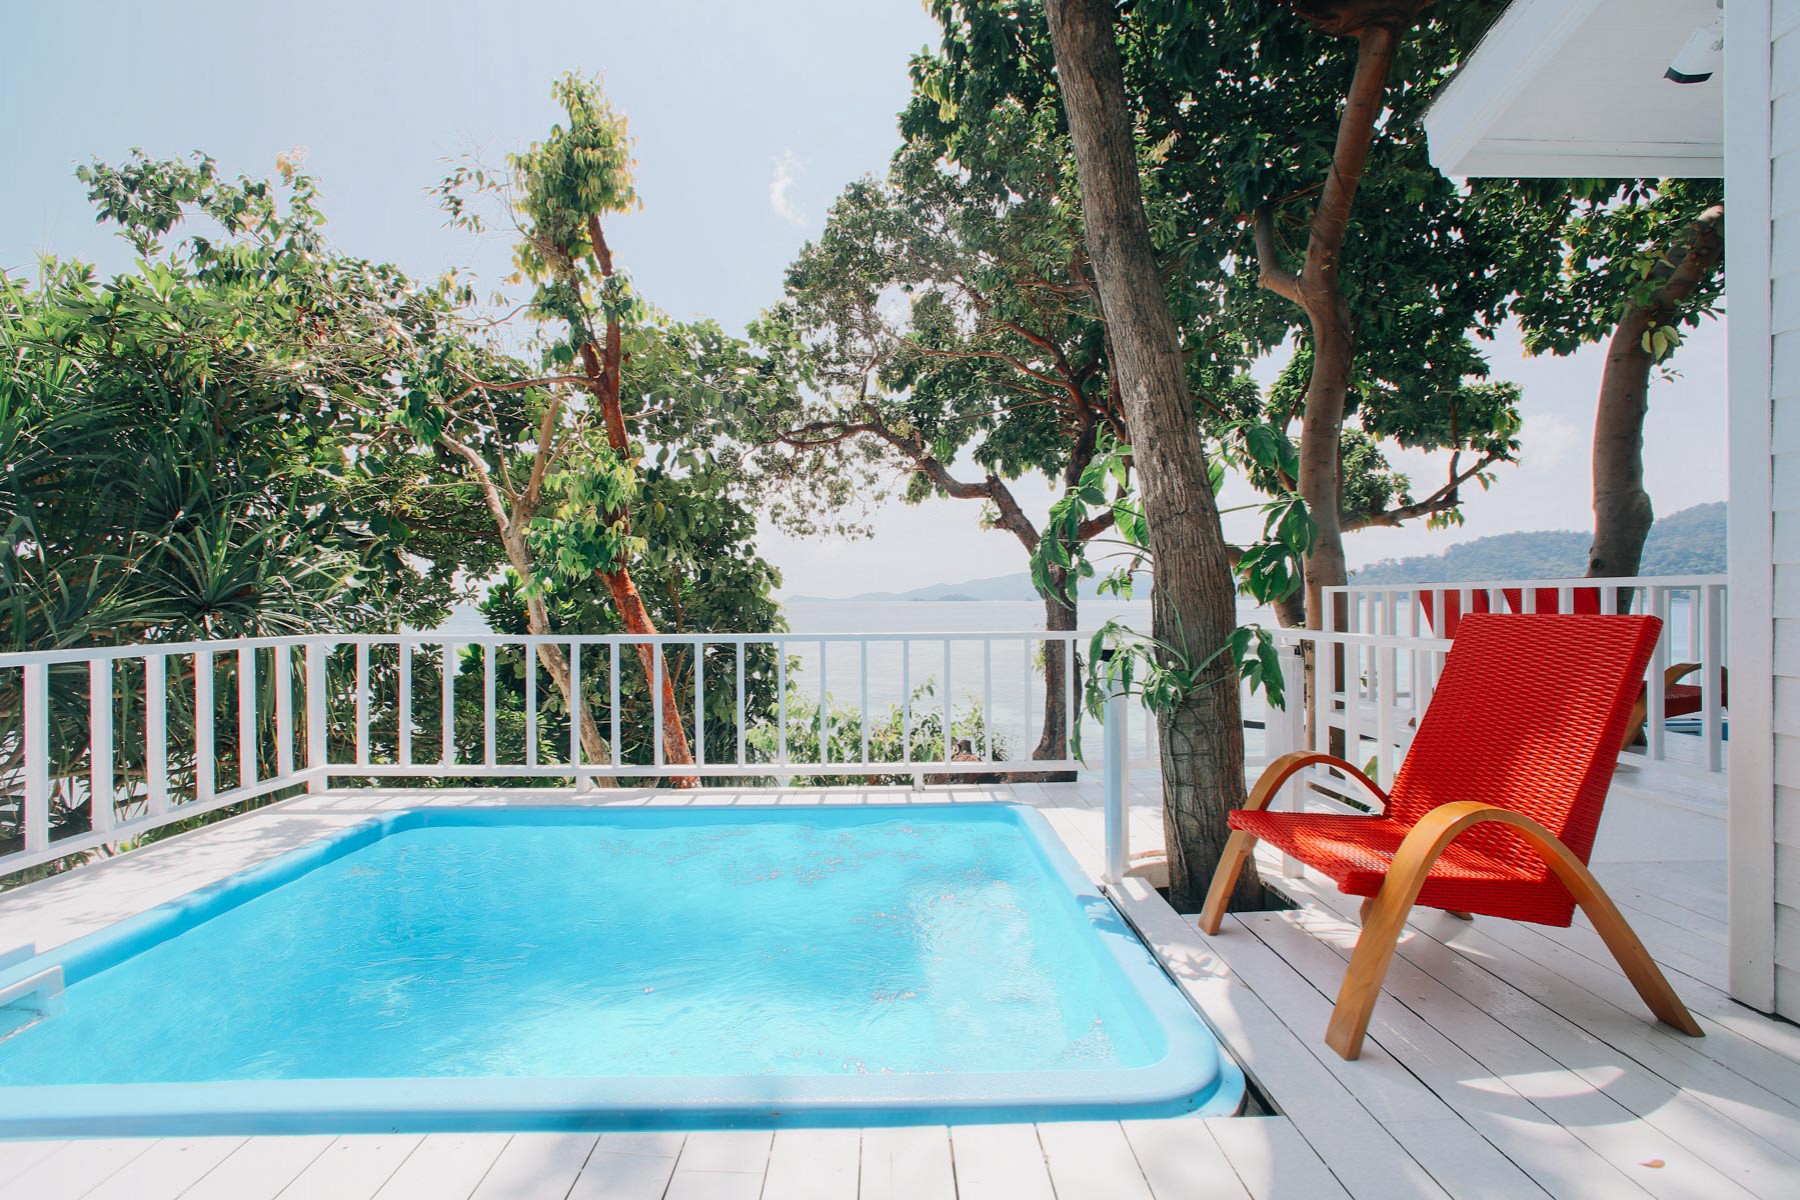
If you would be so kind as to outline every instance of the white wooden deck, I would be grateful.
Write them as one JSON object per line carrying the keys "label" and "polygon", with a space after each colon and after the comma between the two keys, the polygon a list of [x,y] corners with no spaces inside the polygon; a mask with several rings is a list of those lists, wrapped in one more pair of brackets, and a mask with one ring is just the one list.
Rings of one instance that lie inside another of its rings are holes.
{"label": "white wooden deck", "polygon": [[[1218,1197],[1727,1197],[1800,1195],[1800,1030],[1737,1007],[1723,995],[1723,868],[1684,845],[1677,863],[1610,862],[1598,869],[1709,1035],[1696,1041],[1652,1024],[1590,929],[1550,930],[1484,919],[1468,924],[1423,912],[1402,944],[1360,1062],[1343,1064],[1321,1042],[1327,1013],[1356,931],[1353,902],[1308,880],[1290,881],[1301,908],[1234,919],[1208,940],[1138,879],[1120,889],[1119,903],[1275,1105],[1279,1115],[1231,1119],[759,1132],[310,1136],[0,1143],[0,1200],[86,1197],[359,1200],[363,1198],[707,1198],[862,1200],[1187,1200]],[[0,946],[59,943],[381,810],[427,803],[535,801],[686,803],[681,794],[347,791],[308,796],[0,897]],[[704,793],[707,802],[800,804],[1015,799],[1039,808],[1090,871],[1099,865],[1101,825],[1097,784],[903,791]],[[1135,847],[1160,844],[1159,801],[1139,788],[1130,818]]]}

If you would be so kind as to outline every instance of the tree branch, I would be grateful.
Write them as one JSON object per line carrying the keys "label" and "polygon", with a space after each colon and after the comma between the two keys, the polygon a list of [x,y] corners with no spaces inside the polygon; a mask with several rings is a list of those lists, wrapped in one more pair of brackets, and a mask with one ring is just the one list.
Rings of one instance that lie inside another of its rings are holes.
{"label": "tree branch", "polygon": [[1272,206],[1265,203],[1255,210],[1253,221],[1254,240],[1259,269],[1259,285],[1296,303],[1302,303],[1298,277],[1280,264],[1274,233]]}

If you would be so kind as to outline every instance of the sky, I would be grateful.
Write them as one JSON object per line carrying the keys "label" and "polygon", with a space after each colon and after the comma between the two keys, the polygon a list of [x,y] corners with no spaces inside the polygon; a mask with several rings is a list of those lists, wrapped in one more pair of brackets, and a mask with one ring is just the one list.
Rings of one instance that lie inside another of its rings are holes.
{"label": "sky", "polygon": [[[95,225],[74,167],[95,157],[115,161],[136,146],[161,157],[205,150],[231,172],[272,175],[277,154],[299,148],[321,185],[332,238],[342,250],[391,261],[422,278],[456,267],[494,285],[510,272],[507,242],[447,229],[426,190],[463,154],[495,161],[543,134],[557,117],[549,83],[564,70],[598,73],[635,134],[642,210],[611,222],[608,237],[642,293],[678,318],[708,315],[737,330],[780,296],[784,267],[819,229],[833,196],[854,177],[882,171],[896,144],[895,117],[908,93],[907,59],[937,38],[919,0],[508,0],[322,0],[293,6],[176,0],[126,6],[95,0],[30,1],[6,6],[7,71],[0,72],[0,269],[30,273],[40,253],[85,259],[111,272],[130,266],[129,248]],[[1604,351],[1595,347],[1567,359],[1527,359],[1506,335],[1491,348],[1494,376],[1523,386],[1522,464],[1500,468],[1492,491],[1468,491],[1463,527],[1364,530],[1347,541],[1350,565],[1441,550],[1454,542],[1517,529],[1585,529],[1590,525],[1588,443]],[[981,529],[978,503],[941,500],[875,508],[863,540],[799,540],[765,529],[759,547],[783,572],[785,593],[841,596],[1024,571],[1025,554],[1008,533]],[[1724,326],[1708,323],[1673,360],[1679,377],[1653,383],[1645,455],[1647,484],[1658,513],[1725,498]],[[1444,475],[1443,458],[1395,451],[1391,456],[1423,495]],[[1047,485],[1029,477],[1014,488],[1029,512],[1043,514],[1052,499]],[[1228,517],[1228,534],[1250,537],[1254,515]],[[1245,489],[1228,488],[1227,504],[1253,500]],[[1280,365],[1270,360],[1256,372],[1266,381]]]}

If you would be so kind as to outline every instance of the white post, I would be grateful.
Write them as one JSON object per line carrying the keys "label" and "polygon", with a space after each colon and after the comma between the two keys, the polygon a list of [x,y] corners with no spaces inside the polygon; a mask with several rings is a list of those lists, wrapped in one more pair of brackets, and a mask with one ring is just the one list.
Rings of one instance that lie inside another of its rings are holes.
{"label": "white post", "polygon": [[153,817],[166,813],[170,805],[168,781],[167,708],[166,661],[164,656],[152,653],[145,658],[145,744],[147,783],[147,814]]}
{"label": "white post", "polygon": [[1104,723],[1105,839],[1105,864],[1103,877],[1106,882],[1117,883],[1125,876],[1129,858],[1126,788],[1126,769],[1128,752],[1126,744],[1126,696],[1114,693],[1107,698]]}
{"label": "white post", "polygon": [[22,814],[25,851],[46,851],[50,841],[49,807],[50,779],[48,734],[50,721],[48,671],[47,664],[36,662],[24,666],[23,736],[25,765],[25,793]]}
{"label": "white post", "polygon": [[[1274,745],[1268,745],[1268,755],[1271,761],[1279,755],[1304,748],[1305,731],[1304,676],[1303,646],[1295,646],[1280,656],[1286,706],[1277,717],[1273,709],[1265,726],[1265,737],[1269,739],[1278,725],[1282,731],[1279,749]],[[1302,777],[1297,775],[1282,787],[1283,796],[1277,798],[1285,807],[1297,811],[1301,808]],[[1303,873],[1303,864],[1284,852],[1281,859],[1282,876],[1288,878],[1299,878]]]}
{"label": "white post", "polygon": [[194,802],[204,804],[214,798],[216,763],[214,725],[216,714],[214,710],[214,656],[211,650],[199,650],[193,655],[194,685],[195,791]]}
{"label": "white post", "polygon": [[[326,659],[327,647],[320,643],[309,643],[306,647],[306,760],[309,771],[313,772],[307,783],[308,792],[320,793],[329,790],[329,781],[326,774],[328,755]],[[366,675],[358,675],[359,710],[366,714],[366,703],[359,695],[366,690]]]}
{"label": "white post", "polygon": [[94,833],[109,832],[115,827],[114,788],[113,668],[111,659],[97,658],[90,662],[90,828]]}

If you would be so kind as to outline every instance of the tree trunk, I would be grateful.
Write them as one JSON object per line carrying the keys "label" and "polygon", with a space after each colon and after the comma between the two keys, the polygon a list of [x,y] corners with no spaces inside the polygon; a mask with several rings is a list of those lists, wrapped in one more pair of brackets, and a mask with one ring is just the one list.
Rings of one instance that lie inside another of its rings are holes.
{"label": "tree trunk", "polygon": [[[688,764],[694,762],[667,662],[660,646],[654,643],[638,643],[635,650],[648,690],[654,688],[658,659],[663,658],[661,673],[663,760],[670,764]],[[656,631],[627,570],[622,568],[618,571],[601,575],[628,632],[641,635],[654,635]],[[698,776],[674,776],[670,781],[674,787],[699,787]]]}
{"label": "tree trunk", "polygon": [[[1192,664],[1221,651],[1236,625],[1235,590],[1204,448],[1195,420],[1177,331],[1157,268],[1142,198],[1132,124],[1126,109],[1120,60],[1108,0],[1048,0],[1047,9],[1062,96],[1076,153],[1087,244],[1095,270],[1103,315],[1117,355],[1113,361],[1133,442],[1154,564],[1153,632]],[[1228,837],[1227,814],[1244,801],[1244,745],[1236,673],[1227,655],[1218,656],[1199,689],[1159,716],[1171,901],[1179,911],[1197,911]],[[1261,906],[1264,890],[1254,870],[1246,869],[1231,900],[1234,910]]]}
{"label": "tree trunk", "polygon": [[1721,258],[1723,208],[1713,205],[1687,229],[1682,247],[1659,264],[1652,276],[1661,283],[1647,299],[1627,306],[1610,340],[1597,403],[1592,453],[1594,530],[1586,573],[1589,578],[1634,576],[1640,571],[1642,552],[1655,517],[1643,480],[1642,448],[1649,378],[1657,359],[1644,344],[1646,333],[1670,321],[1686,300],[1711,276]]}
{"label": "tree trunk", "polygon": [[[1040,739],[1033,753],[1033,759],[1066,759],[1069,753],[1068,724],[1068,672],[1074,668],[1069,659],[1066,641],[1045,641],[1044,646],[1044,716]],[[1045,628],[1048,633],[1073,633],[1079,626],[1077,602],[1066,604],[1055,596],[1044,596]],[[1073,779],[1072,773],[1054,772],[1043,775],[1045,782]],[[1053,567],[1052,578],[1060,586],[1064,582]]]}
{"label": "tree trunk", "polygon": [[[567,658],[559,646],[540,642],[536,648],[539,661],[562,696],[573,720],[578,720],[583,756],[588,763],[610,762],[610,748],[602,737],[584,698],[577,694]],[[514,569],[527,582],[534,578],[534,567],[529,550],[508,523],[503,522],[500,530],[503,544]],[[535,595],[528,595],[525,601],[528,631],[535,636],[551,636],[553,632],[543,600]]]}

